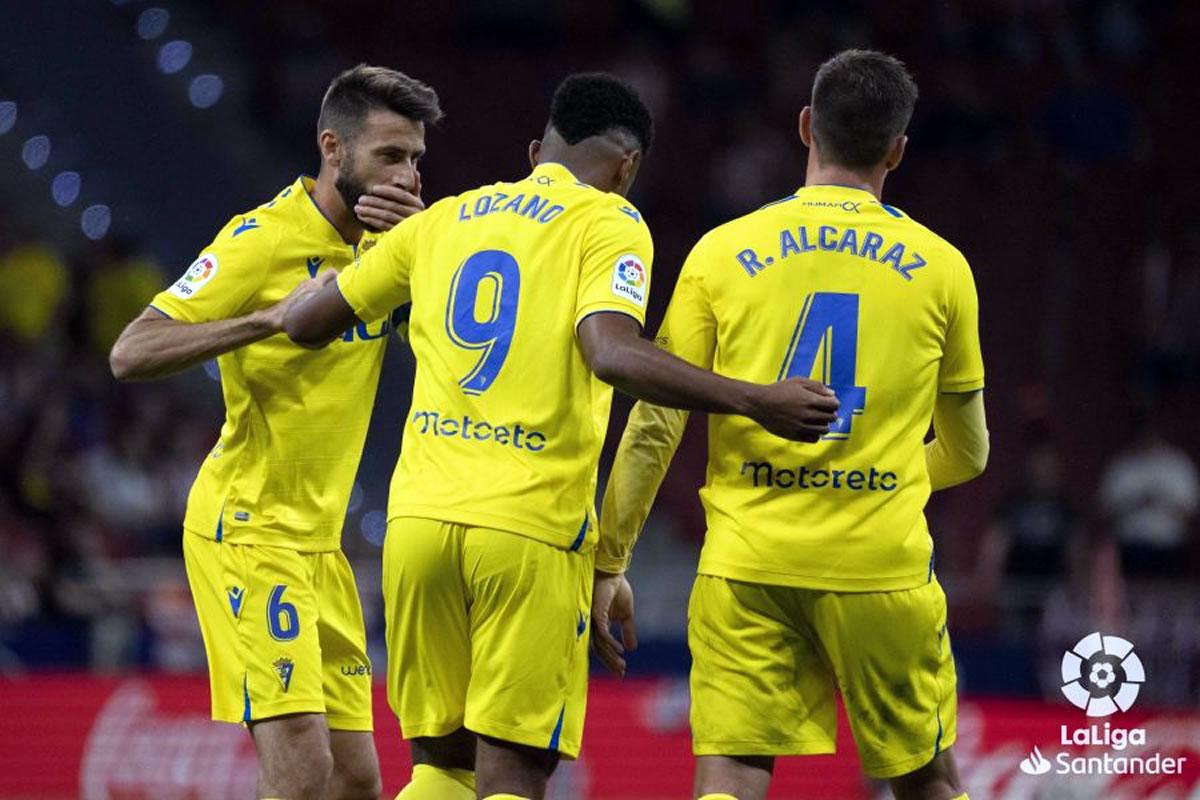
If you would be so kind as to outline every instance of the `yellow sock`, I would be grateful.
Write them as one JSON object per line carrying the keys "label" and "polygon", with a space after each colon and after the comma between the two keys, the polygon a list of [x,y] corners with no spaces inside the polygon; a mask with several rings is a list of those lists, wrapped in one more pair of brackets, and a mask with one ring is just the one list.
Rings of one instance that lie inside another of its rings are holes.
{"label": "yellow sock", "polygon": [[727,793],[711,793],[701,796],[700,800],[738,800],[735,796]]}
{"label": "yellow sock", "polygon": [[531,800],[528,798],[508,793],[501,793],[499,794],[492,794],[487,796],[484,800]]}
{"label": "yellow sock", "polygon": [[475,800],[475,777],[473,771],[457,769],[445,769],[426,764],[414,765],[410,781],[397,796],[395,800]]}
{"label": "yellow sock", "polygon": [[951,799],[952,800],[969,800],[968,794],[964,792],[964,793]]}

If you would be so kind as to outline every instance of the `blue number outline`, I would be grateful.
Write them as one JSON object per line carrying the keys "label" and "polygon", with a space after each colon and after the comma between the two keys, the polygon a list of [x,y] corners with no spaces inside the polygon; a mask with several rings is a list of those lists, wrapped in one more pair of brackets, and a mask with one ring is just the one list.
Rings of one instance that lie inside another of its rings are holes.
{"label": "blue number outline", "polygon": [[[463,261],[452,279],[447,305],[445,324],[447,333],[453,343],[466,350],[483,350],[475,366],[458,382],[465,394],[480,395],[493,385],[508,356],[516,326],[520,287],[520,270],[516,259],[504,250],[483,250],[473,254]],[[480,288],[486,279],[496,284],[488,320],[481,322],[475,319],[475,308]]]}
{"label": "blue number outline", "polygon": [[[270,595],[267,610],[268,632],[275,641],[285,642],[292,641],[298,637],[300,632],[300,626],[297,609],[293,604],[282,601],[282,596],[288,586],[284,584],[278,584],[273,589]],[[287,621],[286,627],[280,626],[280,613],[285,614]]]}
{"label": "blue number outline", "polygon": [[816,366],[817,355],[824,347],[819,380],[834,390],[840,403],[837,420],[823,438],[827,440],[844,440],[849,438],[853,416],[862,414],[866,405],[867,387],[857,385],[857,349],[859,322],[859,295],[850,293],[814,292],[806,296],[777,378],[809,377]]}

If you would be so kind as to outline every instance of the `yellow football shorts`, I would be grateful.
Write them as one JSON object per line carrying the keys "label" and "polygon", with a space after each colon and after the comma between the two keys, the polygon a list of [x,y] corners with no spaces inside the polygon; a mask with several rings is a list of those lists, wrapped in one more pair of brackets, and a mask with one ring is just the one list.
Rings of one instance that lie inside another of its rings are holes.
{"label": "yellow football shorts", "polygon": [[579,754],[586,703],[588,656],[588,626],[595,554],[561,549],[515,533],[418,518],[396,518],[390,522],[384,547],[383,580],[387,628],[389,700],[406,738],[445,736],[461,727],[497,739],[554,751],[571,760]]}
{"label": "yellow football shorts", "polygon": [[213,720],[246,723],[294,713],[324,713],[331,730],[372,731],[371,668],[366,652],[366,636],[359,596],[349,564],[342,551],[307,553],[278,547],[231,544],[184,532],[185,565],[208,657]]}
{"label": "yellow football shorts", "polygon": [[937,580],[911,590],[869,593],[845,593],[753,584],[699,574],[690,599],[688,639],[693,661],[690,679],[693,750],[696,755],[754,755],[827,754],[835,751],[837,717],[835,687],[840,688],[865,772],[882,780],[910,773],[953,744],[956,737],[956,675],[946,627],[946,600]]}

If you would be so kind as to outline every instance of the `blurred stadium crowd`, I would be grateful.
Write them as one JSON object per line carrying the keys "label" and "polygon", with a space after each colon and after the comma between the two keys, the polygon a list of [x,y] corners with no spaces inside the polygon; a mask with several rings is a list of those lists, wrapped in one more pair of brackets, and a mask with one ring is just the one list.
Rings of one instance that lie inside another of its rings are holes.
{"label": "blurred stadium crowd", "polygon": [[[911,65],[921,89],[906,162],[888,184],[888,199],[955,242],[972,263],[980,290],[993,457],[985,477],[930,504],[931,519],[965,693],[1056,695],[1061,649],[1098,625],[1122,626],[1155,676],[1146,697],[1161,704],[1200,706],[1200,543],[1197,538],[1200,377],[1200,192],[1191,87],[1177,78],[1196,74],[1200,5],[1182,0],[995,0],[966,4],[937,2],[644,0],[378,4],[372,2],[115,2],[94,5],[61,30],[40,3],[11,7],[27,26],[5,26],[0,94],[0,207],[0,671],[57,667],[202,669],[204,660],[178,554],[186,491],[221,422],[215,370],[148,385],[118,386],[107,372],[106,352],[124,324],[185,265],[229,216],[254,205],[316,163],[313,125],[323,87],[338,70],[361,60],[397,67],[433,84],[449,116],[429,137],[423,173],[427,201],[491,179],[523,174],[525,144],[540,132],[549,92],[564,72],[608,68],[633,81],[656,111],[660,135],[633,195],[657,239],[652,324],[658,323],[687,249],[707,228],[790,192],[803,181],[803,155],[794,124],[817,64],[841,46],[868,45],[895,53]],[[695,492],[703,477],[704,427],[695,418],[634,564],[645,645],[639,670],[684,670],[684,608],[704,522]],[[345,532],[378,646],[378,551],[387,486],[412,369],[405,347],[394,342]],[[50,175],[69,168],[112,198],[112,226],[80,230],[76,205],[50,193]],[[22,144],[43,133],[67,144],[33,167]],[[193,91],[204,68],[219,74],[217,100]],[[35,71],[18,56],[34,49],[44,58]],[[106,47],[88,47],[84,31],[101,31]],[[629,407],[618,402],[614,431]],[[107,146],[119,132],[127,149]]]}

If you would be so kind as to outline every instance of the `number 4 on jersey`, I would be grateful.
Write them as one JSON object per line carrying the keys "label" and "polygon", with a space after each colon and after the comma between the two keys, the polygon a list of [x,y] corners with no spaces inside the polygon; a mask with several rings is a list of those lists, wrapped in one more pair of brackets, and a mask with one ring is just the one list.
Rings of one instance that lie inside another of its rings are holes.
{"label": "number 4 on jersey", "polygon": [[[866,387],[856,385],[857,347],[859,312],[859,298],[858,294],[817,292],[806,298],[778,378],[812,377],[828,385],[836,394],[840,404],[838,418],[824,439],[845,439],[849,437],[853,415],[862,413],[866,404]],[[818,355],[822,355],[819,373],[814,375]]]}

